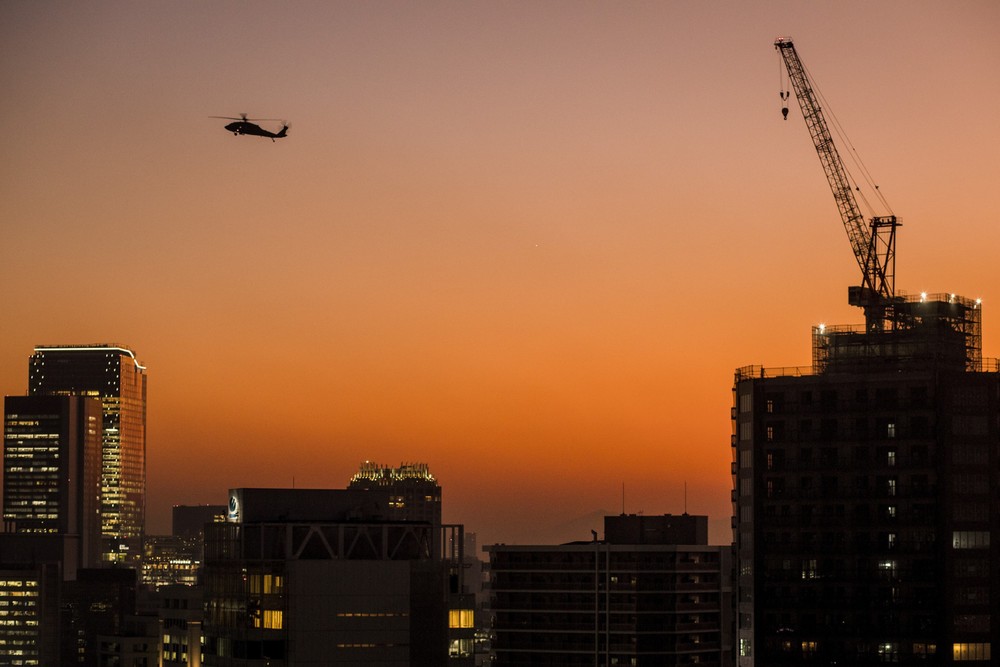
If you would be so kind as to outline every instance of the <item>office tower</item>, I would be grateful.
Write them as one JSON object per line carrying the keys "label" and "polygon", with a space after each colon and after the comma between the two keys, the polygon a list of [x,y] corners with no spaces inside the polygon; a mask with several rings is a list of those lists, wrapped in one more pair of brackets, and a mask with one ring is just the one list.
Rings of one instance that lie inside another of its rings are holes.
{"label": "office tower", "polygon": [[547,665],[553,667],[621,665],[649,666],[694,664],[719,666],[732,664],[731,633],[731,547],[707,546],[707,517],[686,515],[650,516],[626,515],[605,517],[605,539],[579,542],[555,546],[487,545],[490,561],[490,605],[494,618],[494,665]]}
{"label": "office tower", "polygon": [[464,527],[454,526],[442,532],[442,489],[426,463],[412,463],[391,467],[366,461],[352,478],[347,488],[358,490],[376,490],[389,493],[388,515],[392,520],[428,522],[431,526],[432,557],[449,563],[448,632],[448,664],[457,667],[473,664],[475,604],[475,594],[479,589],[468,575],[470,564],[465,561],[467,555],[474,552],[474,535],[472,552],[465,550],[467,543]]}
{"label": "office tower", "polygon": [[145,504],[146,402],[146,369],[139,364],[133,352],[127,348],[107,345],[84,345],[80,346],[37,346],[29,362],[29,394],[33,396],[46,395],[80,395],[100,398],[103,409],[100,515],[102,540],[101,557],[105,563],[136,564],[141,554]]}
{"label": "office tower", "polygon": [[391,467],[367,461],[361,464],[359,471],[351,478],[348,489],[378,489],[387,490],[391,494],[390,505],[391,517],[402,520],[427,521],[439,526],[441,522],[441,487],[430,472],[427,464],[422,463],[402,464],[398,467]]}
{"label": "office tower", "polygon": [[813,328],[813,365],[805,368],[744,367],[736,371],[733,398],[733,490],[738,602],[739,665],[989,664],[1000,633],[1000,507],[1000,378],[996,362],[981,359],[980,302],[947,294],[893,297],[888,323],[856,327],[820,326]]}
{"label": "office tower", "polygon": [[8,396],[4,398],[3,501],[3,518],[7,533],[62,535],[72,539],[77,546],[75,558],[79,567],[94,567],[99,561],[100,522],[99,511],[102,412],[100,402],[94,398],[75,396]]}
{"label": "office tower", "polygon": [[57,667],[63,664],[60,660],[59,631],[59,605],[60,569],[58,563],[37,563],[32,565],[0,566],[0,665]]}
{"label": "office tower", "polygon": [[231,490],[227,523],[206,525],[205,562],[205,646],[202,663],[209,666],[264,665],[287,667],[302,665],[365,665],[437,667],[447,664],[449,564],[434,556],[432,524],[391,519],[388,492],[375,490],[236,489]]}

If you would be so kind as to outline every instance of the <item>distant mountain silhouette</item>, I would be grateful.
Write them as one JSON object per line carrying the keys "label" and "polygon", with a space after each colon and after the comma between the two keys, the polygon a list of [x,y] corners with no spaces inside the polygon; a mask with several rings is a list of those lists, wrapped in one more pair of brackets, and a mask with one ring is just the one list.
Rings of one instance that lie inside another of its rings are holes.
{"label": "distant mountain silhouette", "polygon": [[606,510],[594,510],[583,515],[533,530],[524,532],[526,541],[522,544],[549,545],[555,545],[578,541],[592,541],[592,530],[597,531],[599,540],[604,538],[604,517],[614,513]]}

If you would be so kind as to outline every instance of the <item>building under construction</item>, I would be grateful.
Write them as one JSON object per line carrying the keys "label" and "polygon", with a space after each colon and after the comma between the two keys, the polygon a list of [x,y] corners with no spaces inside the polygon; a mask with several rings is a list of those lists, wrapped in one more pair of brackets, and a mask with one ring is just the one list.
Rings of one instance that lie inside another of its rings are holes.
{"label": "building under construction", "polygon": [[951,294],[922,294],[918,296],[895,296],[889,316],[890,327],[884,330],[871,331],[865,326],[833,326],[819,325],[813,328],[813,371],[817,373],[828,372],[857,372],[877,369],[888,370],[904,370],[916,365],[925,364],[975,372],[982,370],[981,337],[981,302]]}
{"label": "building under construction", "polygon": [[743,367],[736,371],[733,392],[733,508],[739,665],[992,664],[992,646],[1000,632],[1000,376],[997,362],[981,356],[981,302],[951,294],[896,295],[893,286],[893,236],[879,248],[880,234],[895,233],[896,217],[872,218],[865,233],[850,184],[832,142],[811,84],[789,38],[776,41],[862,270],[862,286],[850,289],[850,302],[865,309],[865,325],[813,327],[812,366],[789,368]]}

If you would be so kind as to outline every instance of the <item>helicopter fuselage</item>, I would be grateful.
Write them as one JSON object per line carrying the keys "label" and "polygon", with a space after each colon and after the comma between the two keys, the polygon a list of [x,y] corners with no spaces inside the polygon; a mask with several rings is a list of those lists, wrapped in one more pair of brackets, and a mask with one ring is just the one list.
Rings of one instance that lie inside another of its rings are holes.
{"label": "helicopter fuselage", "polygon": [[287,126],[277,133],[270,132],[253,123],[246,121],[236,121],[225,126],[225,129],[235,135],[249,135],[265,137],[274,139],[286,137]]}

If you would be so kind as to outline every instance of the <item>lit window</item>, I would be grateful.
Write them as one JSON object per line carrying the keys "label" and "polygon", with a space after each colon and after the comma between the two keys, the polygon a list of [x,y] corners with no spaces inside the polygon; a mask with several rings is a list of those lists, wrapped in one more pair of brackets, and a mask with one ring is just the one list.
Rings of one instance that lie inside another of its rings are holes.
{"label": "lit window", "polygon": [[449,657],[454,658],[467,658],[473,656],[473,640],[465,638],[451,640],[449,651]]}
{"label": "lit window", "polygon": [[954,549],[969,549],[990,548],[990,531],[953,531],[952,545]]}
{"label": "lit window", "polygon": [[274,629],[279,630],[283,628],[283,610],[263,610],[263,628],[268,629]]}
{"label": "lit window", "polygon": [[453,609],[449,611],[449,628],[474,628],[474,611],[470,609]]}
{"label": "lit window", "polygon": [[887,642],[878,644],[878,656],[880,662],[899,662],[898,644]]}
{"label": "lit window", "polygon": [[957,643],[953,644],[953,661],[983,661],[991,659],[991,643],[987,642],[983,643]]}

